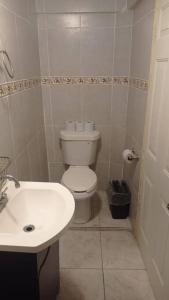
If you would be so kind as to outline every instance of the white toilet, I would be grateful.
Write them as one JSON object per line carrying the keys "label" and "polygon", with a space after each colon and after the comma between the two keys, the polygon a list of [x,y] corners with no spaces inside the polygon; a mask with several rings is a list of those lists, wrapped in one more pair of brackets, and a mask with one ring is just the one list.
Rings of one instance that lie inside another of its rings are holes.
{"label": "white toilet", "polygon": [[85,223],[89,221],[91,217],[91,198],[96,191],[97,183],[97,177],[95,172],[88,167],[96,161],[97,142],[100,137],[100,133],[98,131],[94,130],[90,132],[84,131],[79,132],[75,131],[62,130],[60,133],[63,154],[64,158],[64,162],[69,166],[68,170],[62,175],[61,183],[69,189],[72,193],[74,197],[76,205],[75,214],[75,223]]}

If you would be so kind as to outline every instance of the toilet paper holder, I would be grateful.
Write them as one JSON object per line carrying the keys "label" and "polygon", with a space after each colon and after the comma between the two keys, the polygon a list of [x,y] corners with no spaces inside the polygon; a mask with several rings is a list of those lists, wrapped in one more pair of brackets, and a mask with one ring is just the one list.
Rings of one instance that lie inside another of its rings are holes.
{"label": "toilet paper holder", "polygon": [[128,156],[128,160],[131,161],[136,160],[134,161],[138,161],[139,160],[139,156],[138,155],[134,149],[133,147],[131,150],[131,155]]}

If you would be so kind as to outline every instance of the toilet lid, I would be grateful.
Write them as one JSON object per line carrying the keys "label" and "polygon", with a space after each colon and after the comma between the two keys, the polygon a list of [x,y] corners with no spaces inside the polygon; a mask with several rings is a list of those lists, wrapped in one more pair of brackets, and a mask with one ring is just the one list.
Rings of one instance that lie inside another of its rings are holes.
{"label": "toilet lid", "polygon": [[69,189],[75,192],[84,192],[92,190],[96,187],[97,182],[97,178],[95,173],[89,167],[77,166],[72,166],[74,167],[69,167],[69,168],[63,175],[62,179],[62,183]]}

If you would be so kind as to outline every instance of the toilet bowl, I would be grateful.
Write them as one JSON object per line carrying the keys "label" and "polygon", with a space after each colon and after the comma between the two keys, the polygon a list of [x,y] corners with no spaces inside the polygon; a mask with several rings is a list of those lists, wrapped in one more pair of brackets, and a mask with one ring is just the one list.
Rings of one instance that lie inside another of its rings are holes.
{"label": "toilet bowl", "polygon": [[97,186],[97,177],[94,171],[92,170],[87,166],[70,166],[67,171],[63,174],[61,181],[62,184],[70,190],[74,197],[76,205],[75,214],[75,223],[81,223],[79,224],[85,223],[89,221],[91,217],[91,211],[92,213],[91,206],[92,196],[95,194]]}

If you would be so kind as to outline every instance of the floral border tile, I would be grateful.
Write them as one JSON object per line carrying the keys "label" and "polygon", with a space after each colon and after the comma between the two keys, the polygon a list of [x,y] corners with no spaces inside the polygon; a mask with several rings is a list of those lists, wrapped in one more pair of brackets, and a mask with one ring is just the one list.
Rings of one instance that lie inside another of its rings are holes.
{"label": "floral border tile", "polygon": [[41,85],[41,79],[39,78],[34,78],[32,79],[25,79],[9,82],[5,83],[0,85],[0,97],[3,97],[20,92],[27,89],[33,88]]}
{"label": "floral border tile", "polygon": [[128,84],[132,87],[137,88],[142,90],[146,90],[144,91],[148,90],[148,80],[146,80],[138,78],[130,78],[130,84]]}
{"label": "floral border tile", "polygon": [[49,77],[42,77],[41,79],[41,83],[43,84],[47,84],[51,85],[56,84],[112,84],[112,77],[104,77],[106,76],[98,77],[94,76],[88,77],[89,76],[81,77],[66,77],[53,76]]}
{"label": "floral border tile", "polygon": [[107,76],[96,76],[86,77],[88,76],[82,77],[64,77],[56,76],[53,76],[49,77],[42,77],[41,80],[42,85],[48,84],[47,85],[67,84],[103,84],[125,86],[130,86],[132,87],[141,89],[146,90],[148,89],[148,81],[146,80],[141,79],[137,78],[130,78],[126,76],[115,76],[111,77]]}
{"label": "floral border tile", "polygon": [[102,84],[103,85],[124,86],[137,88],[143,90],[148,90],[148,81],[143,79],[135,78],[130,78],[126,76],[115,76],[111,77],[107,76],[80,76],[72,77],[54,76],[50,76],[52,77],[47,77],[28,79],[24,79],[5,83],[0,85],[0,98],[13,94],[20,92],[24,90],[36,87],[40,85],[40,84],[45,85],[49,85],[54,86],[52,85],[69,84],[75,85],[78,84],[87,84],[91,85],[94,84],[98,85]]}

